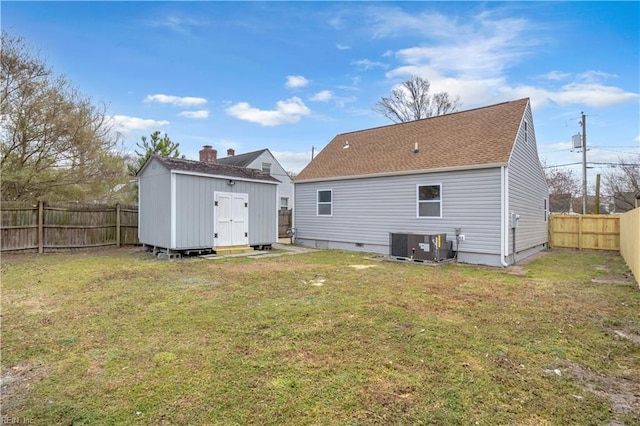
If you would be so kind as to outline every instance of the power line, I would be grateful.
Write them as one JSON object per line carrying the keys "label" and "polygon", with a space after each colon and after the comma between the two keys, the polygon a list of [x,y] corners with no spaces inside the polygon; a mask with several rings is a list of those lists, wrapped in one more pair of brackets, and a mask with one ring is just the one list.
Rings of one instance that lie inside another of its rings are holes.
{"label": "power line", "polygon": [[[621,166],[627,166],[640,167],[640,163],[624,163],[602,162],[589,162],[586,164],[591,165],[598,165]],[[572,162],[574,163],[570,163],[555,165],[551,165],[545,166],[542,168],[553,168],[569,166],[582,164],[582,162]]]}

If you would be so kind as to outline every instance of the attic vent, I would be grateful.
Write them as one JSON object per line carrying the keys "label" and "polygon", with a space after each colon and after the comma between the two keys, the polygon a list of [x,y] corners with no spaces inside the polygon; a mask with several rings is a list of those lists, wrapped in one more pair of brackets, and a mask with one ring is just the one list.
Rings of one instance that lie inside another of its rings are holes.
{"label": "attic vent", "polygon": [[350,141],[345,141],[343,148],[344,149],[348,149],[350,147],[349,142]]}

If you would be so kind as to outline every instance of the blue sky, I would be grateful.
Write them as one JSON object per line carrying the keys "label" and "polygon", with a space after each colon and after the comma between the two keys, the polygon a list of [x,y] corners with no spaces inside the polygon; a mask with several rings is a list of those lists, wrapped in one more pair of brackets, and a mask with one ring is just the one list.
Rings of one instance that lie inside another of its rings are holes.
{"label": "blue sky", "polygon": [[[372,105],[413,74],[430,80],[433,92],[446,91],[461,98],[463,110],[526,97],[531,98],[539,155],[550,165],[582,162],[582,154],[571,150],[571,135],[578,133],[581,110],[587,115],[588,162],[600,163],[617,162],[619,156],[640,153],[640,2],[20,2],[2,1],[1,28],[24,38],[58,74],[64,74],[82,93],[98,102],[105,102],[123,134],[123,149],[133,150],[140,137],[156,130],[166,132],[188,158],[196,159],[203,144],[213,145],[223,157],[230,146],[238,153],[269,148],[287,170],[300,171],[310,159],[312,147],[319,151],[337,134],[391,123],[371,110]],[[591,176],[609,166],[594,165]],[[581,165],[572,166],[581,178]]]}

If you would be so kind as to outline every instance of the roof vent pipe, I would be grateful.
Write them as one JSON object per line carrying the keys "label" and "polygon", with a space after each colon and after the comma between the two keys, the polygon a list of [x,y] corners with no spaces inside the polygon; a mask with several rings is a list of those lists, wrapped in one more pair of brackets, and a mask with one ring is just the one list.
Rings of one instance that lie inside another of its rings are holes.
{"label": "roof vent pipe", "polygon": [[415,142],[414,147],[413,154],[417,154],[419,151],[418,142]]}

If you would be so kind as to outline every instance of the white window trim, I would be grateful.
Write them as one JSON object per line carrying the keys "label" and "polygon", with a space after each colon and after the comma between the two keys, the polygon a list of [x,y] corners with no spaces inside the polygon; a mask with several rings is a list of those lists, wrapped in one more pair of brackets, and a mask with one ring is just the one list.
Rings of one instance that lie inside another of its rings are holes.
{"label": "white window trim", "polygon": [[[329,217],[333,216],[333,189],[319,189],[317,190],[316,199],[316,216],[323,217]],[[331,214],[320,214],[319,211],[319,207],[321,203],[319,200],[319,194],[320,192],[324,192],[328,190],[331,194],[331,202],[322,202],[323,205],[329,204],[331,207]]]}
{"label": "white window trim", "polygon": [[[280,197],[280,204],[279,209],[282,210],[289,210],[289,197]],[[286,200],[286,206],[283,206],[282,200]],[[282,208],[285,207],[284,209]]]}
{"label": "white window trim", "polygon": [[[416,218],[421,219],[442,219],[443,215],[443,186],[441,182],[436,183],[422,183],[416,184],[416,190],[415,194],[416,200]],[[420,198],[419,189],[422,186],[439,186],[440,190],[440,199],[436,202],[440,203],[439,216],[420,216],[420,212],[419,207],[421,202],[424,203],[435,203],[435,200],[431,201],[430,200],[420,201],[419,196]]]}

